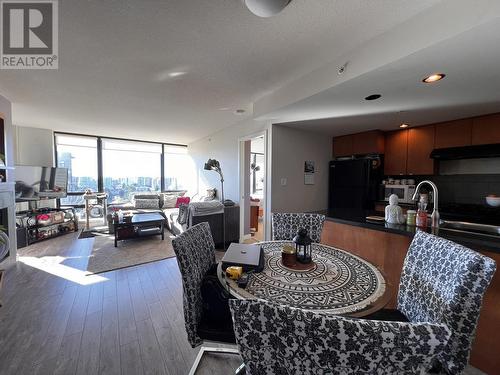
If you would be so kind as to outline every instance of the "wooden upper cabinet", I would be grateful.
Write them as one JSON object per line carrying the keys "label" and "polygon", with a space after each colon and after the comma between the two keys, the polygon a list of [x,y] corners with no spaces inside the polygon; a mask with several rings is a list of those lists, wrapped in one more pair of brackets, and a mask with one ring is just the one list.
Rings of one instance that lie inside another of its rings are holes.
{"label": "wooden upper cabinet", "polygon": [[349,156],[353,155],[353,139],[352,135],[347,135],[349,136],[345,136],[337,137],[333,138],[333,157]]}
{"label": "wooden upper cabinet", "polygon": [[473,119],[472,130],[472,145],[491,144],[500,143],[500,114],[494,114],[492,115],[482,116]]}
{"label": "wooden upper cabinet", "polygon": [[400,130],[398,131],[393,131],[385,133],[385,148],[384,171],[385,175],[402,175],[406,174],[407,166],[408,135],[408,130]]}
{"label": "wooden upper cabinet", "polygon": [[351,135],[336,137],[333,140],[333,153],[334,157],[357,155],[378,154],[383,154],[384,152],[385,139],[384,134],[382,131],[375,130],[375,131],[364,132]]}
{"label": "wooden upper cabinet", "polygon": [[434,164],[434,160],[430,158],[430,154],[435,147],[435,125],[425,126],[408,129],[408,144],[407,167],[407,174],[414,175],[431,175],[435,173]]}
{"label": "wooden upper cabinet", "polygon": [[459,120],[436,124],[435,127],[435,148],[443,148],[467,146],[471,146],[472,132],[472,119],[466,119],[462,120]]}
{"label": "wooden upper cabinet", "polygon": [[385,139],[384,135],[382,131],[374,130],[376,131],[372,131],[355,134],[351,137],[353,137],[352,144],[353,142],[353,152],[355,155],[378,154],[384,154]]}

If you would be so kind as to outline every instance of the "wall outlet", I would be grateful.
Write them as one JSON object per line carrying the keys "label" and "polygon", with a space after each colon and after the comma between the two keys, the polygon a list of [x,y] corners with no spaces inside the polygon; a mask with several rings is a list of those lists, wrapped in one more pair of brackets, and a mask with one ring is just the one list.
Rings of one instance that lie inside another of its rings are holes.
{"label": "wall outlet", "polygon": [[287,184],[287,178],[281,178],[281,186],[286,186]]}

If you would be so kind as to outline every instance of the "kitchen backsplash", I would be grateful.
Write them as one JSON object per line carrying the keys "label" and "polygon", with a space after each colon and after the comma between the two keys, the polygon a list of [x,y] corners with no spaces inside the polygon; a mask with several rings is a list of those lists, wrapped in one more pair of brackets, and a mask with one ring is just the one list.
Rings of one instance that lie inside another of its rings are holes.
{"label": "kitchen backsplash", "polygon": [[495,194],[500,197],[500,174],[461,174],[461,175],[417,176],[415,178],[417,182],[426,179],[433,181],[437,186],[439,190],[439,200],[443,203],[468,204],[475,204],[486,205],[485,200],[486,195]]}

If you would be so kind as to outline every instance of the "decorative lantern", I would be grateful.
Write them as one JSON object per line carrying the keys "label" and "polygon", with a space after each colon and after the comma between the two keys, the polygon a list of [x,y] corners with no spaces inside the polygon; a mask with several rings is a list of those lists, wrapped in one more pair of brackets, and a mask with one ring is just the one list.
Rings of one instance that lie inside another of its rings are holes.
{"label": "decorative lantern", "polygon": [[296,251],[296,258],[298,262],[305,264],[311,263],[312,259],[312,241],[308,234],[307,230],[302,228],[298,231],[296,236],[293,239]]}

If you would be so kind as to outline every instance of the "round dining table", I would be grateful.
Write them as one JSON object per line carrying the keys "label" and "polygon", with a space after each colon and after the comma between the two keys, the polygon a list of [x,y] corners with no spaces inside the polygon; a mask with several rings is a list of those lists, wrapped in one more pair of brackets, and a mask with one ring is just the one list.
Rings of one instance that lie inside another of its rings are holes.
{"label": "round dining table", "polygon": [[389,288],[382,274],[375,266],[363,259],[343,250],[317,243],[312,243],[312,263],[309,269],[303,270],[292,269],[283,265],[281,258],[281,252],[284,246],[289,245],[293,246],[292,241],[268,241],[255,244],[262,247],[265,259],[264,268],[260,273],[249,272],[249,281],[245,288],[238,287],[237,282],[226,277],[220,262],[218,268],[218,277],[222,284],[226,286],[233,297],[241,299],[261,299],[280,304],[316,312],[357,317],[366,316],[384,307],[388,302],[390,298]]}

